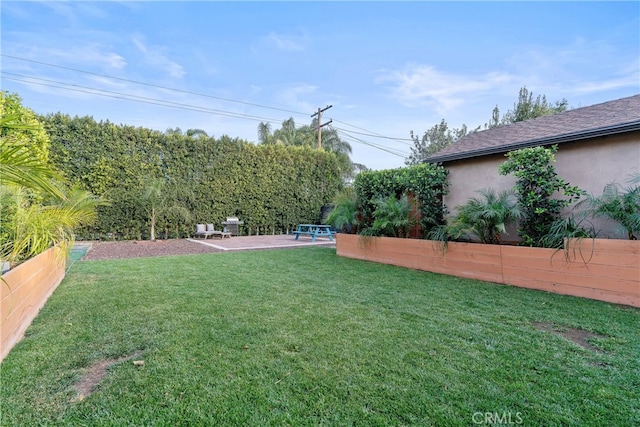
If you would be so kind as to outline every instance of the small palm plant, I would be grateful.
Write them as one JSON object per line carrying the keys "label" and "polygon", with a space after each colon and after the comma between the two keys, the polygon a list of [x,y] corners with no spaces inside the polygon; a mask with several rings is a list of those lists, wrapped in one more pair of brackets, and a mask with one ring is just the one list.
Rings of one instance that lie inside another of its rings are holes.
{"label": "small palm plant", "polygon": [[14,264],[39,254],[54,245],[60,246],[66,253],[75,240],[74,229],[79,226],[91,224],[96,218],[95,208],[105,203],[98,198],[85,191],[75,190],[64,191],[64,198],[51,197],[42,203],[33,203],[28,190],[20,187],[2,186],[2,213],[11,220],[3,223],[2,228],[4,233],[0,250],[2,258]]}
{"label": "small palm plant", "polygon": [[521,217],[521,212],[515,199],[513,192],[509,191],[497,192],[490,188],[477,191],[481,197],[468,200],[467,203],[460,207],[451,227],[458,234],[472,233],[476,235],[482,243],[493,244],[501,244],[501,234],[506,234],[506,224],[511,221],[515,221]]}
{"label": "small palm plant", "polygon": [[577,208],[586,207],[586,214],[598,218],[608,218],[618,223],[619,227],[617,231],[621,234],[625,234],[629,240],[636,240],[640,235],[640,173],[631,176],[628,181],[631,186],[624,188],[620,183],[612,182],[605,186],[602,195],[598,196],[588,195],[586,199],[577,204]]}
{"label": "small palm plant", "polygon": [[159,218],[163,215],[170,215],[188,221],[191,219],[191,213],[185,208],[175,203],[175,198],[171,198],[171,193],[168,181],[162,178],[150,177],[145,180],[142,197],[145,202],[145,208],[149,214],[150,234],[150,241],[156,241],[156,226]]}
{"label": "small palm plant", "polygon": [[334,198],[334,208],[327,217],[325,222],[338,230],[348,233],[353,233],[357,232],[357,226],[358,222],[357,217],[357,202],[355,192],[350,187]]}
{"label": "small palm plant", "polygon": [[398,199],[393,195],[386,198],[382,198],[377,201],[377,208],[374,213],[374,221],[372,227],[376,234],[384,235],[392,237],[409,237],[409,233],[411,229],[419,223],[415,211],[414,206],[415,202],[410,201],[406,194]]}

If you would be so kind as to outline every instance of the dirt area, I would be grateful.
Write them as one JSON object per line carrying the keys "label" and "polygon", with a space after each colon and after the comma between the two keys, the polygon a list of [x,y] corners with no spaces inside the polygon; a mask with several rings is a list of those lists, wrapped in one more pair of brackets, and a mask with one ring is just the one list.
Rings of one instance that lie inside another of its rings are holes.
{"label": "dirt area", "polygon": [[567,339],[572,341],[586,349],[599,353],[603,351],[591,344],[588,340],[592,338],[605,338],[604,336],[579,329],[573,328],[562,328],[562,330],[558,330],[553,324],[544,322],[533,322],[533,325],[540,330],[560,335]]}
{"label": "dirt area", "polygon": [[170,240],[142,241],[76,242],[80,244],[90,243],[91,247],[82,259],[85,260],[98,260],[149,257],[175,255],[183,255],[222,252],[222,250],[209,246],[201,244],[184,239],[169,239]]}
{"label": "dirt area", "polygon": [[[110,367],[115,364],[135,358],[138,358],[141,354],[141,352],[137,352],[132,355],[123,357],[116,359],[107,359],[96,362],[87,369],[81,379],[75,386],[77,394],[75,401],[81,401],[92,394],[97,385],[101,382]],[[144,361],[135,360],[132,364],[139,366],[144,366]]]}

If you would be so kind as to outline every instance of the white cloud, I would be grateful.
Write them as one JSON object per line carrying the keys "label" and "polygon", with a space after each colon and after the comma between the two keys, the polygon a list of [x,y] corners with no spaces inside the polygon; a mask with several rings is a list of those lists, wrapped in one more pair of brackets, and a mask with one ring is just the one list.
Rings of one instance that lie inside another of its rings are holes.
{"label": "white cloud", "polygon": [[312,104],[300,98],[307,98],[316,92],[317,86],[306,84],[298,84],[287,88],[281,92],[278,98],[288,105],[292,106],[292,107],[301,111],[309,111],[310,113],[316,109]]}
{"label": "white cloud", "polygon": [[603,92],[620,89],[632,87],[638,88],[639,82],[639,74],[637,73],[617,78],[600,81],[593,81],[581,82],[571,88],[574,93],[585,94]]}
{"label": "white cloud", "polygon": [[263,37],[263,41],[268,45],[276,48],[279,50],[291,52],[299,52],[305,50],[305,42],[304,37],[299,37],[287,35],[277,34],[271,31],[267,36]]}
{"label": "white cloud", "polygon": [[117,53],[108,51],[103,47],[96,44],[89,44],[82,46],[77,46],[64,50],[58,49],[48,51],[50,55],[70,63],[77,64],[81,62],[84,64],[98,65],[113,69],[123,69],[127,64],[126,60]]}
{"label": "white cloud", "polygon": [[181,78],[185,76],[186,72],[182,66],[169,58],[162,52],[163,48],[154,46],[148,48],[139,37],[134,37],[132,41],[136,47],[144,56],[144,60],[151,65],[159,68],[170,75],[172,77],[177,78]]}
{"label": "white cloud", "polygon": [[383,73],[376,83],[391,82],[393,96],[406,106],[413,106],[434,105],[439,114],[443,114],[464,103],[470,95],[479,92],[484,93],[492,89],[510,83],[514,77],[507,73],[493,72],[482,75],[474,75],[470,76],[443,72],[430,65],[424,64],[408,65],[405,69]]}

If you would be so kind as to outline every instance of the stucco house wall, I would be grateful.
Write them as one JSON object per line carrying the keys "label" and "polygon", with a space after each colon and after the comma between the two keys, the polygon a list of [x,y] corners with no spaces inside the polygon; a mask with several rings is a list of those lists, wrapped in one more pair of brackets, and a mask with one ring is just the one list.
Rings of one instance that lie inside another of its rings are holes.
{"label": "stucco house wall", "polygon": [[[471,134],[427,160],[442,163],[449,171],[449,193],[443,200],[451,215],[456,214],[456,209],[470,198],[479,196],[476,191],[487,187],[499,191],[513,188],[516,180],[512,175],[503,176],[498,174],[498,168],[506,159],[505,155],[508,151],[529,146],[547,146],[559,144],[554,166],[558,175],[566,181],[594,195],[600,195],[605,185],[614,181],[626,186],[631,175],[640,173],[640,94],[632,97],[519,123]],[[616,225],[606,220],[591,220],[600,237],[621,237],[614,233]],[[517,236],[511,229],[508,240]]]}

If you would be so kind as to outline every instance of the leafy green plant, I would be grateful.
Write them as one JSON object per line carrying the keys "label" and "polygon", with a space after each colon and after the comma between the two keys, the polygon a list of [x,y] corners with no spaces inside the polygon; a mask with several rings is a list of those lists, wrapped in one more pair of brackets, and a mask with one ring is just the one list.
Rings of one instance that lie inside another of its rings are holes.
{"label": "leafy green plant", "polygon": [[183,131],[176,128],[161,132],[139,127],[113,124],[107,121],[96,122],[92,117],[72,117],[55,113],[44,118],[51,141],[51,160],[72,183],[112,201],[111,205],[98,210],[99,217],[95,225],[78,231],[94,238],[104,238],[110,235],[123,239],[149,238],[150,220],[149,201],[141,197],[147,177],[162,177],[172,184],[166,206],[180,206],[189,211],[192,219],[186,221],[185,216],[167,209],[156,215],[155,237],[166,235],[185,238],[193,231],[194,222],[221,223],[227,216],[237,216],[243,221],[245,230],[260,228],[284,232],[300,223],[318,223],[321,219],[321,208],[330,202],[343,187],[341,159],[337,153],[304,146],[287,146],[279,144],[253,144],[243,140],[226,136],[215,138],[197,129]]}
{"label": "leafy green plant", "polygon": [[565,239],[596,238],[596,232],[593,226],[594,225],[584,226],[586,219],[572,213],[565,217],[559,218],[554,221],[549,228],[548,232],[541,240],[543,246],[550,248],[563,248],[565,244]]}
{"label": "leafy green plant", "polygon": [[68,189],[64,181],[48,161],[49,142],[41,124],[30,110],[21,106],[19,97],[3,93],[0,99],[1,114],[0,122],[0,257],[13,264],[34,256],[54,245],[65,247],[73,243],[75,227],[92,222],[95,218],[95,208],[104,202],[85,191],[77,189]]}
{"label": "leafy green plant", "polygon": [[159,216],[170,214],[181,218],[185,221],[189,221],[191,217],[189,210],[174,203],[171,197],[171,193],[166,179],[152,177],[145,180],[142,196],[142,199],[147,202],[145,206],[149,216],[150,236],[151,241],[156,241],[156,226]]}
{"label": "leafy green plant", "polygon": [[357,200],[354,192],[352,188],[348,188],[338,194],[334,200],[334,208],[329,214],[326,219],[326,223],[331,225],[336,229],[341,230],[346,233],[356,233],[358,221],[357,216],[358,212],[357,207]]}
{"label": "leafy green plant", "polygon": [[53,246],[61,246],[66,253],[75,239],[74,227],[92,223],[96,217],[95,208],[104,202],[87,192],[80,190],[73,190],[66,192],[63,199],[52,198],[43,203],[34,203],[29,200],[28,192],[24,189],[16,187],[9,199],[13,210],[10,221],[6,226],[7,238],[0,246],[0,255],[13,264],[35,256]]}
{"label": "leafy green plant", "polygon": [[[551,162],[555,162],[555,157],[558,147],[555,145],[549,148],[541,147],[533,147],[512,151],[507,154],[508,160],[499,166],[499,173],[503,175],[512,174],[517,178],[515,189],[522,215],[518,232],[524,246],[544,246],[544,238],[548,233],[554,221],[559,218],[562,210],[583,195],[584,191],[575,186],[570,185],[558,176]],[[551,198],[555,192],[559,192],[569,198]]]}
{"label": "leafy green plant", "polygon": [[354,187],[359,203],[359,210],[362,228],[365,229],[372,226],[375,218],[374,212],[378,207],[378,201],[382,198],[392,197],[399,198],[404,194],[412,194],[414,199],[417,203],[419,214],[419,223],[425,236],[431,228],[445,223],[446,208],[443,203],[443,196],[447,194],[447,179],[448,171],[441,165],[426,163],[402,168],[378,171],[367,171],[359,173],[354,180]]}
{"label": "leafy green plant", "polygon": [[374,213],[375,219],[372,228],[382,235],[393,237],[409,237],[409,232],[418,222],[414,210],[415,202],[411,202],[408,196],[404,194],[399,199],[394,196],[379,199],[377,203],[377,208]]}
{"label": "leafy green plant", "polygon": [[586,214],[598,218],[607,218],[617,222],[619,226],[616,231],[621,235],[625,235],[630,240],[636,240],[640,235],[640,174],[635,174],[630,177],[628,183],[631,185],[625,188],[620,184],[616,182],[611,182],[604,187],[602,195],[598,196],[588,195],[586,199],[577,204],[577,208],[586,208]]}
{"label": "leafy green plant", "polygon": [[458,212],[456,216],[453,220],[453,227],[449,228],[449,233],[456,235],[472,233],[483,243],[490,244],[501,244],[501,235],[506,233],[506,223],[517,220],[522,216],[512,191],[506,191],[496,192],[493,188],[485,189],[479,190],[480,197],[470,199],[462,206],[458,208]]}

